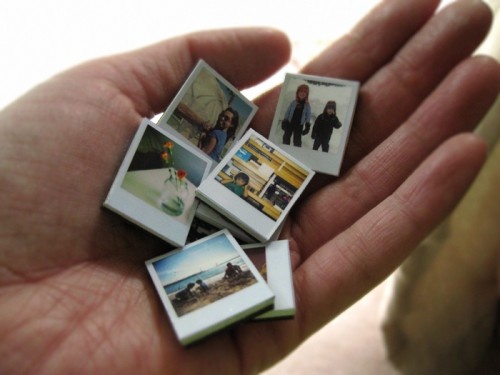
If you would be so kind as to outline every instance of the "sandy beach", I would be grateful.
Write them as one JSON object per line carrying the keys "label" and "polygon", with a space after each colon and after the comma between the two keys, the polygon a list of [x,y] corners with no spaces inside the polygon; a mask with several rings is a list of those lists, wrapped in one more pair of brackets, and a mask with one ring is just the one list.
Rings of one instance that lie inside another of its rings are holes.
{"label": "sandy beach", "polygon": [[257,281],[250,271],[244,271],[239,277],[232,279],[220,279],[209,284],[209,290],[205,292],[198,288],[193,288],[192,291],[194,296],[182,301],[175,300],[175,295],[169,296],[169,297],[176,312],[179,317],[193,311],[198,309],[232,294],[249,286],[256,283]]}

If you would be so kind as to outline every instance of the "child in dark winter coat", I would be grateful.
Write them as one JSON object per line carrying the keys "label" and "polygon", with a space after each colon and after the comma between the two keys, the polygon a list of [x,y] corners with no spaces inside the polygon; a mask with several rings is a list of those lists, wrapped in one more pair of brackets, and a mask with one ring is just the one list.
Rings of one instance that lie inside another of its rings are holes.
{"label": "child in dark winter coat", "polygon": [[321,146],[323,152],[329,152],[329,144],[331,137],[334,128],[337,129],[341,127],[342,125],[336,115],[336,101],[328,101],[324,109],[323,113],[319,115],[316,119],[312,130],[311,137],[314,139],[313,150],[317,150]]}

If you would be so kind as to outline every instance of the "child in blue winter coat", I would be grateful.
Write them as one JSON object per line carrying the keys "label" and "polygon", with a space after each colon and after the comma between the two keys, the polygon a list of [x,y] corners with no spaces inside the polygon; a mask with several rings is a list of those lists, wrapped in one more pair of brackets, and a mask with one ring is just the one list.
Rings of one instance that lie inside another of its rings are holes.
{"label": "child in blue winter coat", "polygon": [[282,123],[282,128],[284,131],[283,140],[283,144],[289,145],[293,134],[293,145],[300,148],[302,144],[302,135],[307,133],[310,127],[311,107],[308,100],[309,92],[309,85],[303,84],[298,86],[295,99],[291,102],[287,108],[284,119]]}
{"label": "child in blue winter coat", "polygon": [[329,144],[331,137],[334,128],[337,129],[341,127],[342,125],[336,115],[336,101],[328,101],[324,109],[323,113],[319,115],[316,119],[312,130],[311,137],[314,139],[313,150],[317,150],[321,146],[323,152],[329,152]]}

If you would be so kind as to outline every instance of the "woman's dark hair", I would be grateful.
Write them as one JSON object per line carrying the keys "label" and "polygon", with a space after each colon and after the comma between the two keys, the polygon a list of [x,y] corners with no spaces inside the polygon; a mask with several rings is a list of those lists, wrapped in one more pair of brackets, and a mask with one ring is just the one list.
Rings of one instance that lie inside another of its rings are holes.
{"label": "woman's dark hair", "polygon": [[237,111],[231,107],[228,107],[220,113],[219,117],[223,116],[226,111],[231,113],[233,114],[232,121],[232,125],[234,125],[227,130],[227,134],[226,143],[230,139],[234,137],[237,129],[239,125],[239,115],[238,111]]}

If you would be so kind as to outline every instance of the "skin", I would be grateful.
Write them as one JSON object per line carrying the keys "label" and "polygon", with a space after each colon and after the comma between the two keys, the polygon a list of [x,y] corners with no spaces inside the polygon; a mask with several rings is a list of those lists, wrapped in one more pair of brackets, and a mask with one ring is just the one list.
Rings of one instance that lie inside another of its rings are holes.
{"label": "skin", "polygon": [[[291,213],[281,237],[290,239],[297,307],[296,318],[289,321],[242,323],[187,349],[179,345],[142,262],[164,252],[164,243],[100,207],[141,118],[163,111],[200,57],[241,90],[255,84],[274,72],[289,58],[290,48],[287,38],[276,30],[242,29],[191,34],[123,55],[93,61],[66,71],[30,91],[0,113],[0,374],[88,373],[241,374],[256,373],[277,361],[388,276],[458,203],[485,159],[485,144],[469,132],[477,125],[499,93],[500,71],[498,64],[489,58],[469,56],[485,36],[492,13],[479,2],[459,1],[434,16],[437,0],[402,1],[386,0],[345,36],[304,67],[303,73],[359,80],[362,84],[359,103],[340,178],[317,176]],[[278,88],[256,100],[260,109],[251,126],[266,135],[277,102]]]}

